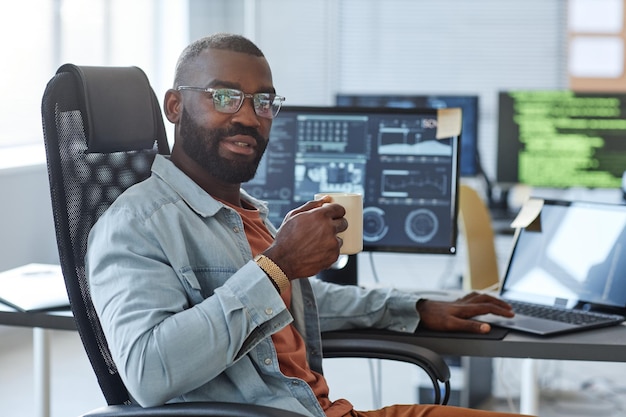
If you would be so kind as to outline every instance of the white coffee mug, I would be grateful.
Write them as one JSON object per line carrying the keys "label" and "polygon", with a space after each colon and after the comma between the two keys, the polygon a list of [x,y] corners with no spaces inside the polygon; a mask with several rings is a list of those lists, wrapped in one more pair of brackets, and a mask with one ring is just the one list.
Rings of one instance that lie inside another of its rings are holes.
{"label": "white coffee mug", "polygon": [[363,251],[363,200],[361,194],[353,193],[340,193],[331,192],[327,193],[319,193],[314,196],[316,200],[326,196],[331,197],[333,203],[337,203],[344,207],[346,211],[345,218],[348,223],[348,227],[344,232],[338,233],[338,237],[342,239],[343,243],[340,249],[340,254],[355,254]]}

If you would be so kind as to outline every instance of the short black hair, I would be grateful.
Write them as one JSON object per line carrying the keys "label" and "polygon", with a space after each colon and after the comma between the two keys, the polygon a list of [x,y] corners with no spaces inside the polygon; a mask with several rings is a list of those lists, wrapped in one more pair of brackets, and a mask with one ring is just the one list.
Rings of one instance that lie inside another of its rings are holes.
{"label": "short black hair", "polygon": [[190,62],[204,51],[208,49],[216,49],[244,53],[260,57],[264,57],[263,52],[251,41],[242,35],[226,33],[217,33],[197,40],[190,44],[183,50],[177,62],[176,66],[174,83],[176,88],[182,80],[182,76]]}

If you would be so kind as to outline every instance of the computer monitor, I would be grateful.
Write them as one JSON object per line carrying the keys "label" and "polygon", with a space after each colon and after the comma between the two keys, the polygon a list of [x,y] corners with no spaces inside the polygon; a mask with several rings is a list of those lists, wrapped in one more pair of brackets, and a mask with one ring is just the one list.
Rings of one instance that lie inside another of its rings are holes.
{"label": "computer monitor", "polygon": [[626,169],[626,93],[586,93],[563,90],[545,91],[527,91],[518,90],[499,92],[497,171],[497,182],[505,186],[520,183],[536,187],[555,188],[585,187],[590,188],[621,188],[623,174]]}
{"label": "computer monitor", "polygon": [[466,177],[483,175],[479,156],[478,141],[479,96],[475,95],[403,95],[381,94],[336,94],[336,106],[365,107],[423,108],[444,108],[457,107],[462,109],[462,139],[460,145],[460,164],[459,175]]}
{"label": "computer monitor", "polygon": [[438,111],[434,109],[353,108],[345,107],[284,107],[273,122],[268,147],[254,179],[242,185],[244,189],[254,197],[267,201],[270,207],[270,221],[278,227],[287,212],[313,198],[314,194],[328,192],[353,192],[362,194],[364,202],[364,251],[375,251],[454,254],[456,250],[457,226],[458,147],[459,136],[437,138]]}

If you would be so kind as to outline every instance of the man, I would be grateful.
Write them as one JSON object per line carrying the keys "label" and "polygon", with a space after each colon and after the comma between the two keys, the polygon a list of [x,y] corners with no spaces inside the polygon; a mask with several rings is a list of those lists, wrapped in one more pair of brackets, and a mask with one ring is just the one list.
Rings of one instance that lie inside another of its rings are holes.
{"label": "man", "polygon": [[342,241],[336,235],[347,227],[342,206],[312,200],[289,214],[277,232],[267,220],[267,207],[240,190],[240,184],[252,178],[268,142],[271,125],[283,99],[275,93],[270,67],[259,48],[241,36],[220,34],[194,42],[184,50],[177,64],[174,85],[165,95],[164,108],[167,119],[175,125],[175,141],[170,157],[156,156],[150,178],[133,187],[119,197],[93,228],[88,245],[87,268],[92,296],[117,367],[134,400],[145,407],[179,401],[222,401],[264,404],[314,416],[386,416],[449,415],[478,416],[485,412],[450,407],[420,406],[393,407],[383,411],[359,414],[347,400],[331,400],[321,369],[320,331],[359,327],[378,327],[411,333],[419,325],[433,329],[487,332],[490,326],[467,318],[486,313],[512,316],[509,305],[485,295],[472,294],[452,303],[423,300],[391,290],[370,290],[332,285],[310,277],[329,267],[337,259]]}

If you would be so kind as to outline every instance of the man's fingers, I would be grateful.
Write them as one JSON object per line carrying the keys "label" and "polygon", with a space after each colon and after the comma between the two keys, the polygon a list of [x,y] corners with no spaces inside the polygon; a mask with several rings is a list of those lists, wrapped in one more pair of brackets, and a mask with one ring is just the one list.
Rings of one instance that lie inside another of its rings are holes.
{"label": "man's fingers", "polygon": [[454,330],[456,331],[483,334],[487,333],[491,330],[491,326],[487,323],[469,319],[461,319],[457,318],[454,322]]}
{"label": "man's fingers", "polygon": [[459,306],[457,311],[455,314],[456,316],[468,318],[481,315],[489,314],[493,314],[506,317],[514,317],[514,312],[510,307],[497,305],[492,303],[480,303],[474,304],[470,306],[464,305]]}
{"label": "man's fingers", "polygon": [[284,220],[287,220],[297,214],[321,207],[325,204],[331,202],[331,198],[326,195],[323,199],[313,200],[308,201],[303,205],[292,210],[287,213]]}
{"label": "man's fingers", "polygon": [[511,310],[512,308],[508,303],[500,299],[484,293],[472,292],[457,300],[458,302],[476,304],[489,304],[494,305],[507,310]]}
{"label": "man's fingers", "polygon": [[335,221],[335,229],[336,233],[340,233],[344,231],[348,228],[348,221],[344,218],[343,217],[336,220]]}
{"label": "man's fingers", "polygon": [[484,334],[490,332],[491,328],[490,324],[482,322],[473,322],[472,325],[473,323],[472,331],[476,333]]}
{"label": "man's fingers", "polygon": [[345,216],[346,212],[344,207],[339,204],[335,203],[332,203],[328,204],[323,204],[320,210],[324,210],[325,211],[327,216],[328,216],[332,219],[341,219]]}
{"label": "man's fingers", "polygon": [[321,204],[319,205],[326,203],[331,203],[332,201],[332,197],[328,196],[329,195],[325,195],[318,199],[312,201],[314,202],[318,202]]}

